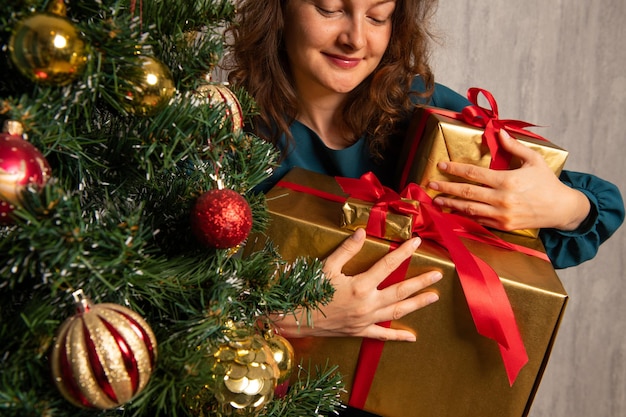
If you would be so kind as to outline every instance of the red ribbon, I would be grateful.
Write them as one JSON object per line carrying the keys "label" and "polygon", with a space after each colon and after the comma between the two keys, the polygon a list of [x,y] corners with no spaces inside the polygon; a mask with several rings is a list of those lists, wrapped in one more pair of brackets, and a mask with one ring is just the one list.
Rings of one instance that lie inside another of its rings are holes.
{"label": "red ribbon", "polygon": [[[488,148],[492,158],[489,168],[499,170],[509,169],[511,158],[511,154],[500,147],[498,133],[503,129],[512,135],[516,133],[540,140],[548,141],[541,136],[525,129],[529,127],[535,127],[536,125],[519,120],[507,119],[500,119],[496,100],[490,92],[479,88],[473,87],[468,89],[467,98],[473,104],[467,106],[459,113],[448,110],[436,108],[424,108],[424,113],[420,120],[415,137],[409,150],[408,157],[401,176],[400,187],[408,185],[408,177],[411,165],[415,158],[419,144],[425,129],[429,114],[439,114],[484,130],[482,137],[485,144]],[[488,101],[490,107],[486,108],[479,105],[478,100],[481,93]]]}
{"label": "red ribbon", "polygon": [[[510,303],[498,276],[490,266],[467,249],[459,237],[471,239],[504,249],[517,251],[549,261],[545,253],[504,241],[477,223],[460,215],[444,212],[432,202],[430,196],[416,184],[411,184],[400,194],[381,184],[374,174],[368,173],[358,179],[339,177],[334,178],[344,191],[352,197],[371,202],[376,209],[370,217],[366,230],[369,236],[384,237],[384,228],[380,228],[389,210],[413,217],[413,232],[424,239],[431,239],[446,249],[455,265],[474,322],[479,334],[495,340],[498,344],[510,385],[512,385],[528,358]],[[364,407],[385,342],[368,339],[363,339],[349,405],[359,408]],[[347,198],[290,182],[281,181],[276,185],[344,204]],[[408,260],[378,286],[383,288],[403,280],[408,269]],[[403,198],[419,201],[419,207],[401,200]],[[389,328],[390,322],[378,323]],[[391,244],[390,251],[396,247]]]}
{"label": "red ribbon", "polygon": [[[364,338],[361,344],[357,365],[354,376],[354,380],[348,403],[350,406],[362,409],[365,405],[373,381],[383,352],[385,342],[380,340]],[[383,289],[395,284],[401,282],[405,279],[411,259],[409,257],[379,285],[377,289]],[[377,325],[388,328],[391,326],[391,321],[377,323]],[[389,250],[390,252],[396,249],[398,244],[392,241]]]}

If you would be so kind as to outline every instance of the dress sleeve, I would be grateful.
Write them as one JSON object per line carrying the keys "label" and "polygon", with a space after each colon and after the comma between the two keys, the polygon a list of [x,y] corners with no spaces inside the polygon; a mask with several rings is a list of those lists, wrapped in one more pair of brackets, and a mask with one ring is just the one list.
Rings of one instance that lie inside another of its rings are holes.
{"label": "dress sleeve", "polygon": [[588,198],[591,204],[591,209],[587,218],[577,230],[567,232],[548,228],[541,230],[539,235],[546,249],[547,254],[556,269],[561,269],[578,265],[593,258],[597,253],[600,246],[605,241],[620,227],[624,219],[624,204],[619,189],[613,184],[591,174],[563,170],[559,179],[565,184],[584,193]]}

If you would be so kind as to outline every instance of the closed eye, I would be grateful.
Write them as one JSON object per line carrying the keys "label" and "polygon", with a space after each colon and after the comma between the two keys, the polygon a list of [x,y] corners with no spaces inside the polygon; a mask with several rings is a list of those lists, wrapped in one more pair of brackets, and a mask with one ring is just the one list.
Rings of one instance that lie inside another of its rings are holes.
{"label": "closed eye", "polygon": [[370,15],[369,19],[375,24],[378,25],[382,25],[386,24],[389,20],[390,17],[384,18],[379,18],[371,17]]}
{"label": "closed eye", "polygon": [[317,11],[322,15],[325,16],[330,17],[338,13],[340,13],[340,10],[329,10],[316,6]]}

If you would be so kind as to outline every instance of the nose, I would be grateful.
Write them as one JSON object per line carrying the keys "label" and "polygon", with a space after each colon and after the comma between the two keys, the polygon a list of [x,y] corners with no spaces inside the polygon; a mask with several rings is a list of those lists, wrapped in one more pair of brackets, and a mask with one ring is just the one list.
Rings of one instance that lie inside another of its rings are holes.
{"label": "nose", "polygon": [[355,17],[346,20],[346,24],[343,30],[340,35],[339,40],[343,47],[352,50],[358,50],[364,47],[366,42],[365,29],[364,25],[361,19]]}

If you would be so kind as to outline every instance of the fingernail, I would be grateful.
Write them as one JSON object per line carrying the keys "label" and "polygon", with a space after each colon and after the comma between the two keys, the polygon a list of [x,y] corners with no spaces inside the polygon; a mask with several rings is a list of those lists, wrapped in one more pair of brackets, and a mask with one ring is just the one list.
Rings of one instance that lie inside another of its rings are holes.
{"label": "fingernail", "polygon": [[439,296],[435,293],[428,293],[426,300],[427,303],[430,304],[437,302],[439,300]]}
{"label": "fingernail", "polygon": [[438,183],[434,182],[429,182],[427,187],[433,190],[439,190],[439,186]]}
{"label": "fingernail", "polygon": [[437,165],[439,169],[444,170],[446,170],[448,168],[448,164],[445,162],[439,162]]}
{"label": "fingernail", "polygon": [[442,273],[438,271],[432,273],[431,278],[432,283],[435,283],[441,280],[443,277]]}
{"label": "fingernail", "polygon": [[416,340],[416,336],[412,334],[411,334],[406,337],[405,341],[410,342],[415,342]]}
{"label": "fingernail", "polygon": [[443,206],[443,200],[440,198],[435,198],[434,200],[433,198],[433,203],[440,206]]}
{"label": "fingernail", "polygon": [[512,138],[511,137],[507,130],[503,129],[501,129],[500,132],[501,136],[506,139]]}
{"label": "fingernail", "polygon": [[411,243],[414,249],[417,249],[420,245],[422,241],[421,238],[417,237],[418,238],[413,238],[413,241]]}
{"label": "fingernail", "polygon": [[362,228],[358,228],[350,237],[351,239],[359,241],[363,239],[365,234],[365,230]]}

